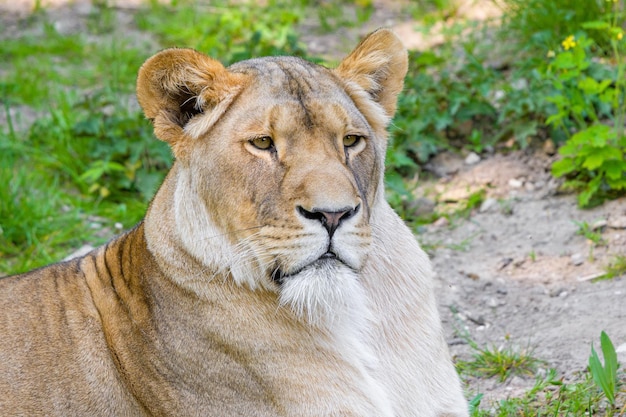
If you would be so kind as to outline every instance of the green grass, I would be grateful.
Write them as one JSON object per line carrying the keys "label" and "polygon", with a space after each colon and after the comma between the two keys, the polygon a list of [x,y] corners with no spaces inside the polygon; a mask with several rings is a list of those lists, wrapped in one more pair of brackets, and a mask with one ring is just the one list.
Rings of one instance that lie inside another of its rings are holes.
{"label": "green grass", "polygon": [[[539,365],[544,366],[544,362],[536,358],[529,351],[510,348],[479,348],[474,341],[468,340],[475,353],[470,361],[456,360],[457,369],[462,378],[467,381],[486,380],[496,378],[500,383],[504,383],[514,375],[535,378],[534,386],[521,395],[495,401],[486,401],[483,393],[469,393],[471,417],[495,416],[499,417],[518,416],[524,417],[547,416],[563,416],[580,417],[592,415],[621,416],[626,408],[626,391],[623,387],[626,383],[626,376],[623,372],[614,374],[617,385],[621,390],[614,401],[604,395],[602,391],[594,381],[595,376],[589,370],[577,373],[567,381],[554,368],[538,374]],[[481,385],[475,381],[474,385]]]}
{"label": "green grass", "polygon": [[530,351],[523,349],[518,349],[510,347],[499,347],[493,346],[489,348],[479,348],[474,341],[469,341],[470,345],[474,351],[473,358],[469,361],[457,360],[456,365],[459,373],[486,378],[497,377],[500,382],[504,382],[512,376],[519,375],[532,376],[542,362],[538,359],[534,357]]}

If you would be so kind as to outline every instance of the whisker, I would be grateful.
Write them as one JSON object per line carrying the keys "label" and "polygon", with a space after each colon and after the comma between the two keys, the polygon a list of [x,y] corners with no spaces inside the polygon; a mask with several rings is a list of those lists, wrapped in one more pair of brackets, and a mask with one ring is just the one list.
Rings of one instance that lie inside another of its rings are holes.
{"label": "whisker", "polygon": [[256,229],[259,229],[265,227],[264,225],[258,225],[260,226],[255,226],[247,228],[235,230],[236,231],[222,233],[207,237],[202,239],[203,241],[225,236],[239,233]]}

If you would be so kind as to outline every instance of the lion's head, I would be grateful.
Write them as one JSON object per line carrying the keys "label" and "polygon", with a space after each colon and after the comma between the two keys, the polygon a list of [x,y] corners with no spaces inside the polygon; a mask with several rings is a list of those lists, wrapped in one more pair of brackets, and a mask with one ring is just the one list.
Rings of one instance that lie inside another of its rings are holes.
{"label": "lion's head", "polygon": [[358,273],[366,261],[372,235],[370,221],[374,209],[383,200],[382,183],[387,136],[385,129],[394,112],[397,95],[402,87],[407,68],[406,51],[396,36],[388,30],[379,30],[368,37],[334,70],[292,57],[271,57],[244,61],[225,68],[218,62],[193,50],[168,49],[150,58],[141,69],[138,80],[138,97],[147,117],[154,122],[156,136],[172,145],[176,161],[170,180],[174,201],[172,212],[179,239],[187,252],[214,274],[227,272],[237,283],[277,290],[282,303],[291,305],[297,313],[308,315],[310,319],[329,313],[359,293]]}

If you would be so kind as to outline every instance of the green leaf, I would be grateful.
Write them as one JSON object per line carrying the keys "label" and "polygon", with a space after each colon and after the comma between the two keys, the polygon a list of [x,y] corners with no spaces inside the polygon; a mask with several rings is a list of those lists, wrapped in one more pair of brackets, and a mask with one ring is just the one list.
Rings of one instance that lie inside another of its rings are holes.
{"label": "green leaf", "polygon": [[617,368],[617,356],[616,351],[612,342],[608,335],[603,331],[601,333],[601,346],[604,358],[605,364],[605,370],[608,378],[611,385],[611,390],[614,394],[615,387]]}
{"label": "green leaf", "polygon": [[581,192],[578,196],[578,203],[580,207],[586,207],[590,204],[591,199],[597,192],[600,186],[602,178],[601,176],[597,176],[588,183],[585,190]]}
{"label": "green leaf", "polygon": [[580,88],[584,93],[589,95],[594,94],[598,94],[600,91],[600,85],[597,81],[592,78],[588,77],[583,77],[578,83],[578,88]]}
{"label": "green leaf", "polygon": [[572,172],[576,169],[576,166],[571,158],[565,158],[554,162],[551,168],[552,175],[558,178],[564,175],[568,174]]}
{"label": "green leaf", "polygon": [[602,21],[590,21],[582,24],[582,27],[586,29],[591,29],[602,30],[610,28],[610,26],[608,22]]}
{"label": "green leaf", "polygon": [[626,162],[619,160],[609,160],[604,162],[602,166],[602,170],[605,174],[607,178],[613,180],[617,180],[623,177],[624,173],[626,173]]}
{"label": "green leaf", "polygon": [[589,367],[594,380],[596,383],[602,390],[610,401],[609,396],[610,394],[607,395],[607,392],[610,392],[609,384],[607,376],[600,360],[597,353],[592,344],[592,351],[591,355],[589,359]]}
{"label": "green leaf", "polygon": [[626,189],[626,179],[622,178],[616,179],[607,178],[606,181],[610,188],[615,190],[619,190]]}
{"label": "green leaf", "polygon": [[585,168],[589,170],[594,170],[601,166],[603,166],[602,165],[604,161],[604,156],[602,152],[593,152],[585,157],[585,159],[582,165]]}
{"label": "green leaf", "polygon": [[557,55],[554,60],[552,64],[555,67],[559,69],[569,69],[573,68],[577,65],[574,60],[574,55],[570,52],[564,52]]}

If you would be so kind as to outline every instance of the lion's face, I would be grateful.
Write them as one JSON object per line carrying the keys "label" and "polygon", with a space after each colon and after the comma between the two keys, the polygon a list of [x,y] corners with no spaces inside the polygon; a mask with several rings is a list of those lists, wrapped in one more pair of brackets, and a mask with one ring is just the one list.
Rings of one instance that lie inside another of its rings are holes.
{"label": "lion's face", "polygon": [[[377,201],[382,180],[386,136],[384,128],[395,107],[395,94],[399,91],[406,68],[406,54],[397,50],[396,37],[385,31],[371,36],[335,71],[292,57],[264,58],[241,62],[226,69],[208,58],[189,50],[167,50],[144,64],[138,83],[138,95],[147,115],[154,120],[156,135],[171,143],[177,158],[179,174],[176,204],[176,220],[191,253],[209,266],[223,269],[227,258],[227,269],[236,282],[280,290],[284,304],[299,304],[296,309],[308,314],[317,304],[332,303],[330,292],[343,288],[340,299],[358,291],[357,276],[365,261],[371,243],[370,214]],[[387,61],[396,59],[399,75],[383,62],[385,45],[370,39],[377,34],[394,47]],[[382,67],[358,69],[372,65],[373,60]],[[323,299],[316,299],[314,293],[324,292]],[[393,96],[393,104],[389,105],[388,93]]]}
{"label": "lion's face", "polygon": [[191,155],[194,166],[204,166],[202,189],[207,206],[219,228],[228,234],[231,244],[239,246],[246,256],[254,258],[263,274],[279,284],[306,269],[341,265],[357,270],[361,267],[370,242],[368,219],[380,176],[380,147],[370,126],[329,70],[292,58],[274,58],[240,63],[230,70],[249,75],[255,80],[240,95],[210,131],[200,137],[202,150]]}

